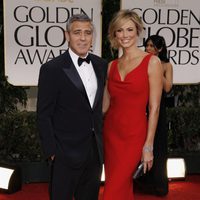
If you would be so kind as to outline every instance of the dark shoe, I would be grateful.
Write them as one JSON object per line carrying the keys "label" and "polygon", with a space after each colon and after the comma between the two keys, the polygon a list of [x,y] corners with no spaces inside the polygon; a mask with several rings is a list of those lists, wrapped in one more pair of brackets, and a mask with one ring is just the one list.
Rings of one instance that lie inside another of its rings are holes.
{"label": "dark shoe", "polygon": [[152,184],[147,184],[143,182],[135,181],[134,188],[135,186],[137,190],[145,194],[148,194],[163,197],[161,196],[166,196],[168,193],[168,188],[159,188],[155,186]]}

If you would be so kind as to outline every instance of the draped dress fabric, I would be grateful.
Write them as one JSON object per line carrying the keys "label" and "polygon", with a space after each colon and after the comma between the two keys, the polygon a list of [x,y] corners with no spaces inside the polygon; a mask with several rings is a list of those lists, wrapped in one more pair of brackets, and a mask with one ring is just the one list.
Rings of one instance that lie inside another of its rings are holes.
{"label": "draped dress fabric", "polygon": [[148,64],[151,54],[147,54],[142,60],[139,65],[127,74],[124,80],[121,79],[118,69],[118,59],[114,60],[111,65],[108,77],[108,89],[110,96],[110,106],[108,111],[105,116],[103,138],[104,142],[105,164],[105,173],[106,177],[103,198],[103,200],[134,200],[133,189],[133,174],[141,158],[143,146],[146,138],[147,130],[147,124],[146,107],[148,103],[149,93],[148,68]]}

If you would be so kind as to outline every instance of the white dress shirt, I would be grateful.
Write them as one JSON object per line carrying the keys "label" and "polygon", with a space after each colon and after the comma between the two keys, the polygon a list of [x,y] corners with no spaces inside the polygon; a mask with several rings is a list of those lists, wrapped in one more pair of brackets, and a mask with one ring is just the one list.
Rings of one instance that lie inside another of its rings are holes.
{"label": "white dress shirt", "polygon": [[86,91],[90,104],[91,107],[93,107],[94,100],[96,95],[97,87],[97,80],[96,75],[93,68],[91,61],[90,61],[89,65],[87,62],[83,62],[80,67],[78,64],[78,60],[79,56],[76,54],[69,48],[69,53],[75,66],[78,73],[82,81]]}

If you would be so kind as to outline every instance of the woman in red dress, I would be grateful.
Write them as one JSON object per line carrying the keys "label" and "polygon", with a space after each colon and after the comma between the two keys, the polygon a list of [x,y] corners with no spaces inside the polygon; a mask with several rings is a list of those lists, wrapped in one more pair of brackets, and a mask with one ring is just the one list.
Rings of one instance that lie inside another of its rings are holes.
{"label": "woman in red dress", "polygon": [[[103,135],[104,139],[105,163],[105,173],[106,177],[103,198],[103,200],[134,200],[133,187],[133,175],[140,161],[144,162],[144,172],[151,169],[153,162],[153,147],[154,137],[158,119],[160,101],[162,90],[162,76],[163,72],[159,58],[151,54],[146,53],[137,47],[138,36],[142,32],[143,28],[142,22],[139,16],[133,10],[120,10],[112,20],[109,26],[109,37],[112,48],[121,48],[123,53],[121,57],[110,62],[108,70],[108,77],[104,94],[103,110],[105,113],[104,131]],[[149,116],[147,122],[146,109],[147,104],[149,107]]]}

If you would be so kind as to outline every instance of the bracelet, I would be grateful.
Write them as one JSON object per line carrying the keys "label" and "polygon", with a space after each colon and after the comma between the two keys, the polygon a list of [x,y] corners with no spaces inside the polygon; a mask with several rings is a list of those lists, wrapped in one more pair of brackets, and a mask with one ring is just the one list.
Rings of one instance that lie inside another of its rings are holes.
{"label": "bracelet", "polygon": [[143,148],[143,152],[153,152],[153,146],[144,146]]}

